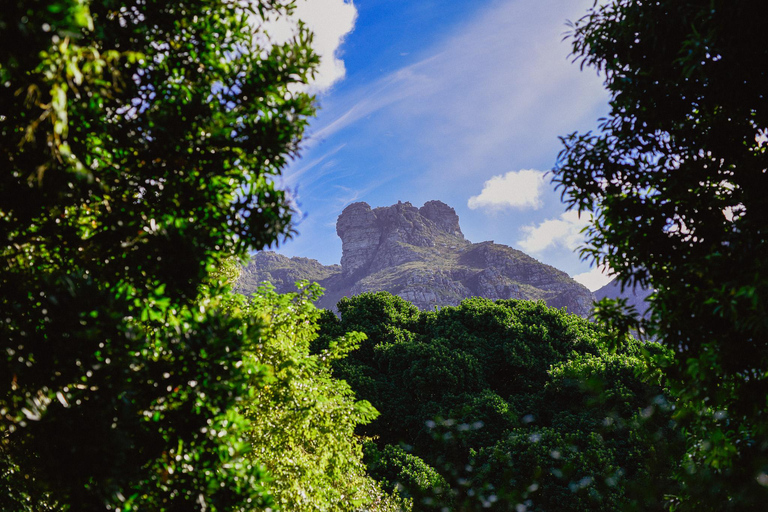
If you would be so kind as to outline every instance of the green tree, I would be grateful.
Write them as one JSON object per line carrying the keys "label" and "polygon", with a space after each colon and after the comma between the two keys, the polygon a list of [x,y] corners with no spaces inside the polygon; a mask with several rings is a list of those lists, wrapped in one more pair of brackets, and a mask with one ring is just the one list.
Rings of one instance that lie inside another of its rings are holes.
{"label": "green tree", "polygon": [[362,459],[362,443],[354,434],[355,426],[372,421],[378,414],[368,401],[355,401],[354,394],[347,383],[332,376],[331,364],[358,347],[364,335],[352,332],[333,340],[328,349],[313,355],[309,354],[310,343],[317,337],[319,312],[312,303],[320,297],[321,287],[302,281],[298,292],[278,295],[271,286],[261,287],[249,298],[235,297],[229,307],[243,315],[255,318],[261,326],[257,340],[246,353],[245,364],[252,379],[252,391],[239,407],[249,422],[248,434],[252,448],[249,456],[268,470],[271,480],[267,486],[279,508],[287,511],[350,510],[395,511],[406,504],[385,494],[377,483],[367,475]]}
{"label": "green tree", "polygon": [[292,2],[271,0],[248,3],[223,0],[152,1],[10,0],[0,10],[0,233],[5,242],[0,249],[0,343],[3,349],[0,400],[0,507],[4,510],[244,510],[265,504],[262,470],[243,456],[249,450],[248,421],[233,408],[253,383],[242,367],[242,350],[258,337],[259,323],[243,315],[223,314],[218,278],[210,273],[226,259],[270,244],[289,231],[290,211],[285,196],[270,180],[296,151],[308,116],[313,114],[312,98],[295,87],[306,82],[317,62],[306,30],[287,44],[271,45],[261,28],[265,18],[285,15]]}
{"label": "green tree", "polygon": [[[667,1],[615,0],[595,7],[573,26],[572,39],[575,57],[600,72],[611,95],[610,114],[601,122],[599,132],[567,136],[553,177],[570,209],[594,213],[582,254],[596,263],[610,265],[625,286],[642,285],[656,290],[650,299],[652,316],[642,327],[674,351],[674,357],[664,361],[672,390],[678,398],[676,418],[689,435],[689,450],[681,477],[688,487],[676,498],[680,510],[762,510],[768,500],[768,424],[765,398],[768,394],[768,274],[766,267],[768,216],[768,155],[766,144],[768,124],[768,49],[764,41],[760,1]],[[618,320],[614,306],[605,310]],[[623,318],[626,328],[638,324]]]}
{"label": "green tree", "polygon": [[658,383],[659,375],[650,380],[641,352],[662,350],[656,345],[643,346],[633,340],[614,343],[613,349],[595,324],[538,302],[473,298],[435,312],[421,312],[399,297],[382,292],[343,299],[338,306],[342,318],[326,315],[314,350],[322,350],[333,337],[353,327],[367,334],[369,339],[335,366],[338,375],[347,380],[359,398],[369,400],[382,415],[357,430],[375,444],[365,450],[372,474],[390,487],[400,485],[414,500],[414,510],[523,509],[541,511],[622,510],[645,506],[660,508],[676,458],[679,439],[670,428],[671,407]]}

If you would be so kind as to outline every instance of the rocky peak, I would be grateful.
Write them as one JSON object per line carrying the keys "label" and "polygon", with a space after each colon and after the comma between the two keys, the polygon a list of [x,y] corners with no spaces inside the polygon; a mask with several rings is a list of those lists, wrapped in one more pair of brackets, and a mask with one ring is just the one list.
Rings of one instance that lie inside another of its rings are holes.
{"label": "rocky peak", "polygon": [[463,238],[464,236],[459,225],[459,218],[454,209],[441,201],[435,200],[426,202],[418,212],[424,217],[434,222],[437,228],[449,234]]}
{"label": "rocky peak", "polygon": [[[318,304],[332,309],[340,298],[365,292],[385,290],[409,300],[422,309],[429,310],[437,306],[456,305],[464,298],[478,296],[494,299],[531,299],[542,300],[555,307],[567,307],[568,311],[584,316],[589,315],[594,297],[585,287],[572,280],[567,274],[540,262],[516,249],[491,242],[473,244],[465,239],[459,226],[459,219],[454,209],[439,201],[428,201],[420,209],[407,202],[372,209],[364,202],[349,204],[337,220],[337,233],[342,241],[341,265],[324,266],[313,260],[272,255],[255,258],[244,274],[250,282],[269,280],[282,292],[291,290],[293,281],[300,278],[318,281],[326,290],[326,294]],[[251,288],[243,286],[244,293]]]}
{"label": "rocky peak", "polygon": [[370,263],[374,256],[380,240],[380,234],[376,215],[367,203],[363,202],[351,204],[345,208],[337,220],[336,229],[337,235],[342,239],[342,250],[341,265],[345,276],[354,274]]}
{"label": "rocky peak", "polygon": [[459,226],[459,219],[454,209],[439,201],[429,201],[421,208],[416,208],[409,202],[400,202],[390,206],[371,209],[367,203],[361,202],[351,204],[344,209],[337,221],[337,233],[342,241],[342,255],[341,264],[344,276],[350,276],[362,271],[376,271],[384,268],[422,259],[421,255],[407,246],[420,247],[433,247],[444,244],[447,238],[453,246],[467,244]]}

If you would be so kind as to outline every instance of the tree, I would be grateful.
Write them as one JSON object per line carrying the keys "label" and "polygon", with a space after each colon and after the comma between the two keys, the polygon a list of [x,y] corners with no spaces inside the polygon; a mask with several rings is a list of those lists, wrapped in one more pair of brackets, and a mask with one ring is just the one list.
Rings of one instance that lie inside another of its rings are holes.
{"label": "tree", "polygon": [[602,331],[584,319],[547,306],[542,302],[472,298],[434,312],[421,312],[402,299],[382,291],[340,300],[338,307],[341,318],[324,315],[315,350],[323,350],[334,337],[352,328],[364,332],[369,338],[335,365],[337,375],[347,380],[359,398],[368,400],[382,414],[369,424],[358,427],[359,433],[372,439],[365,456],[372,475],[391,488],[399,485],[414,501],[414,510],[510,510],[565,511],[634,509],[662,504],[680,442],[670,427],[671,408],[658,381],[647,377],[642,351],[664,352],[657,344],[645,346],[634,340],[615,342],[613,352]]}
{"label": "tree", "polygon": [[768,427],[765,398],[768,394],[768,274],[766,270],[768,207],[763,194],[768,187],[768,156],[766,142],[768,123],[768,49],[762,40],[761,3],[753,1],[662,1],[617,0],[594,7],[573,26],[572,37],[575,58],[601,72],[611,96],[609,116],[601,122],[599,132],[564,136],[564,146],[553,175],[570,209],[594,213],[582,255],[614,270],[624,285],[653,287],[651,319],[641,326],[675,352],[665,370],[678,400],[676,418],[690,436],[687,462],[679,477],[688,485],[678,498],[680,510],[761,510],[768,499]]}
{"label": "tree", "polygon": [[362,442],[354,433],[356,425],[370,423],[379,413],[366,401],[356,401],[353,392],[347,383],[332,376],[331,365],[359,346],[364,336],[353,331],[333,340],[327,349],[318,354],[309,354],[310,343],[317,337],[319,312],[313,304],[321,294],[321,287],[304,281],[300,283],[299,292],[278,295],[271,286],[260,287],[250,298],[233,297],[229,307],[238,313],[257,319],[261,326],[256,342],[246,353],[245,362],[252,379],[252,391],[239,407],[249,422],[248,435],[252,448],[249,456],[256,462],[264,465],[272,478],[267,487],[279,509],[289,511],[343,510],[396,511],[407,505],[384,493],[376,482],[367,475],[362,459]]}
{"label": "tree", "polygon": [[242,368],[242,352],[258,335],[258,322],[222,311],[220,280],[211,273],[226,259],[270,244],[289,232],[290,206],[270,180],[296,152],[308,116],[314,112],[312,98],[298,89],[318,64],[305,29],[287,44],[272,44],[263,31],[264,20],[287,14],[291,1],[266,0],[250,3],[225,0],[154,1],[14,0],[4,3],[0,18],[0,234],[6,242],[0,249],[0,336],[3,352],[0,399],[0,507],[4,510],[243,510],[267,503],[262,470],[243,456],[249,450],[248,422],[234,407],[252,383]]}

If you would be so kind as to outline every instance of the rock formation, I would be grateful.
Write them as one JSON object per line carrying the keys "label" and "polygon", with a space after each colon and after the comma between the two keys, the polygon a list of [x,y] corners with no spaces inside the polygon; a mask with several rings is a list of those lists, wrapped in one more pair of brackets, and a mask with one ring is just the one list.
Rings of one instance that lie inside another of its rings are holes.
{"label": "rock formation", "polygon": [[289,258],[269,252],[257,253],[243,272],[238,288],[242,293],[250,293],[259,281],[271,281],[280,293],[294,290],[293,282],[300,279],[316,281],[327,290],[319,305],[331,309],[341,297],[382,290],[401,296],[424,310],[430,310],[437,306],[456,305],[466,297],[479,296],[494,299],[540,299],[555,307],[567,307],[568,311],[584,316],[589,315],[594,297],[587,289],[562,272],[510,247],[491,242],[471,243],[464,238],[455,209],[439,201],[428,201],[420,209],[407,202],[373,209],[364,202],[350,204],[339,216],[336,230],[342,241],[341,265],[323,266],[319,262],[305,258]]}

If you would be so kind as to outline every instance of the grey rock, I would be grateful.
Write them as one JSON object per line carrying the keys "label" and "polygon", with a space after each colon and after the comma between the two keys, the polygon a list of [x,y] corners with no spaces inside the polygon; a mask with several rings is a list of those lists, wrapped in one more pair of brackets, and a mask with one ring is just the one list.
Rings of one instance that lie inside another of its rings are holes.
{"label": "grey rock", "polygon": [[304,280],[319,282],[341,273],[341,267],[337,265],[326,266],[313,259],[298,257],[291,258],[269,251],[262,251],[254,254],[248,264],[242,269],[240,277],[235,286],[235,291],[245,294],[251,293],[263,282],[269,282],[281,293],[295,290],[295,281]]}
{"label": "grey rock", "polygon": [[353,274],[368,264],[375,256],[380,237],[379,229],[376,216],[367,203],[362,202],[349,205],[338,219],[336,228],[337,234],[342,240],[343,252],[341,260],[342,271],[345,276]]}
{"label": "grey rock", "polygon": [[459,218],[454,209],[440,201],[433,200],[427,202],[419,209],[419,213],[425,218],[431,220],[438,228],[447,233],[465,239],[459,225]]}
{"label": "grey rock", "polygon": [[591,311],[594,295],[563,272],[542,263],[516,249],[492,242],[472,243],[465,239],[459,225],[459,218],[454,209],[439,201],[428,201],[420,209],[407,202],[373,209],[366,203],[354,203],[344,209],[337,221],[337,233],[342,241],[341,265],[323,266],[319,262],[305,258],[288,258],[271,253],[257,253],[244,271],[238,287],[244,293],[251,291],[258,279],[271,281],[280,293],[294,290],[290,280],[294,278],[314,280],[326,289],[326,294],[318,303],[319,307],[333,308],[340,298],[365,292],[385,290],[402,297],[424,310],[447,305],[458,305],[465,297],[480,296],[492,299],[524,299],[545,300],[550,306],[565,307],[570,312],[585,316]]}

